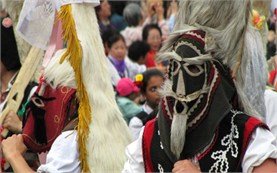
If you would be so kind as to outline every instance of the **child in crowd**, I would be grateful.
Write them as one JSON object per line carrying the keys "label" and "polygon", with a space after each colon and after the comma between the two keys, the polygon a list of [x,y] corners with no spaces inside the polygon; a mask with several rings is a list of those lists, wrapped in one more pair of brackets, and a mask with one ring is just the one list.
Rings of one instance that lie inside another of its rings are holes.
{"label": "child in crowd", "polygon": [[128,77],[132,79],[134,78],[136,74],[144,72],[146,69],[145,65],[139,65],[130,61],[128,57],[127,59],[126,56],[127,51],[125,41],[122,35],[116,33],[110,37],[107,42],[108,52],[108,61],[109,59],[108,66],[109,70],[112,80],[113,85],[116,86],[119,80],[124,77]]}
{"label": "child in crowd", "polygon": [[105,54],[107,57],[109,54],[108,42],[110,38],[111,37],[116,33],[116,31],[112,29],[108,29],[102,33],[101,34],[102,42],[104,46]]}
{"label": "child in crowd", "polygon": [[130,120],[130,119],[140,112],[141,112],[142,109],[141,108],[138,104],[139,100],[139,89],[130,78],[123,78],[121,79],[120,79],[116,87],[117,94],[117,98],[116,100],[121,112],[123,115],[123,117],[127,123],[128,125]]}
{"label": "child in crowd", "polygon": [[145,65],[146,54],[150,51],[150,46],[146,43],[143,41],[137,41],[133,42],[130,46],[128,50],[128,56],[132,61],[137,63],[141,65]]}
{"label": "child in crowd", "polygon": [[157,69],[149,69],[142,74],[143,77],[141,87],[141,92],[142,94],[145,98],[145,102],[142,107],[143,111],[142,111],[134,117],[131,120],[129,124],[129,128],[133,137],[133,140],[137,139],[137,138],[142,127],[150,120],[156,117],[157,113],[156,111],[155,111],[160,101],[160,96],[158,92],[158,91],[161,87],[164,81],[164,76],[162,72]]}

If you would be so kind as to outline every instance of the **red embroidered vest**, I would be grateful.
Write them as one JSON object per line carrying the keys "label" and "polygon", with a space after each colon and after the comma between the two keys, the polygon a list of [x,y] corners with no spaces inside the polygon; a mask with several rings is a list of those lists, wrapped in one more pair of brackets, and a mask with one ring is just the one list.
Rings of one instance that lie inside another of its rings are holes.
{"label": "red embroidered vest", "polygon": [[[241,163],[250,140],[252,134],[257,127],[267,128],[267,126],[257,119],[246,115],[240,112],[231,111],[222,121],[218,127],[216,131],[213,139],[203,152],[199,153],[196,157],[199,163],[202,172],[241,172],[242,168]],[[176,160],[174,161],[171,159],[165,150],[163,145],[160,139],[160,133],[158,127],[158,122],[156,118],[146,124],[143,135],[142,150],[143,148],[143,156],[145,167],[145,172],[172,172],[173,167]],[[190,158],[185,158],[181,153],[181,160]],[[208,130],[207,128],[202,130]]]}

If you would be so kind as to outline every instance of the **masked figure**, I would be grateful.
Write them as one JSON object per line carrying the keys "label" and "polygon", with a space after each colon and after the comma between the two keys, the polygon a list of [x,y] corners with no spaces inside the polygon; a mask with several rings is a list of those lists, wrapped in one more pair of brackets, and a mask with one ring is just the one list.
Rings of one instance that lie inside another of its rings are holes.
{"label": "masked figure", "polygon": [[[161,93],[162,97],[157,118],[147,123],[141,133],[139,139],[127,147],[127,155],[129,159],[125,164],[124,172],[173,172],[184,171],[191,172],[195,171],[202,172],[251,172],[255,169],[259,169],[262,164],[270,162],[273,166],[273,171],[277,168],[275,162],[268,158],[277,158],[277,151],[274,145],[274,137],[265,124],[257,118],[248,115],[255,104],[248,95],[244,87],[246,81],[254,74],[248,76],[249,69],[261,62],[259,54],[262,48],[252,48],[259,44],[260,38],[259,32],[248,22],[248,16],[246,12],[250,12],[249,6],[251,1],[242,1],[238,3],[234,1],[216,1],[210,0],[205,3],[201,1],[180,1],[180,10],[178,14],[174,32],[165,44],[160,53],[159,60],[170,60],[169,72]],[[248,43],[249,39],[253,41],[253,47],[239,43]],[[263,79],[263,68],[256,79]],[[253,85],[252,92],[256,89],[256,93],[263,92]],[[242,17],[241,22],[236,18],[232,18],[231,15]],[[235,63],[239,54],[241,65]],[[246,55],[258,55],[252,57],[245,61]],[[261,146],[267,146],[266,150],[260,151]],[[245,12],[237,14],[239,7]],[[221,16],[222,19],[214,19],[213,16]],[[233,24],[237,22],[244,24],[238,25]],[[237,53],[241,48],[243,53]],[[263,112],[258,109],[254,112]],[[263,62],[258,65],[263,67]],[[231,18],[227,24],[227,18]],[[264,102],[260,100],[260,106]],[[243,70],[247,73],[242,75]],[[231,72],[236,75],[231,76]]]}
{"label": "masked figure", "polygon": [[94,7],[100,4],[100,0],[69,0],[65,1],[61,0],[41,0],[37,1],[29,0],[25,0],[20,16],[17,31],[33,46],[43,49],[52,48],[50,37],[59,31],[55,27],[56,21],[61,21],[62,35],[65,43],[65,48],[57,51],[44,70],[43,77],[26,110],[26,118],[24,124],[22,135],[15,135],[7,139],[2,142],[2,150],[6,159],[11,165],[15,172],[32,172],[23,159],[22,154],[26,148],[36,152],[49,151],[46,158],[46,163],[40,165],[36,172],[120,172],[124,165],[126,159],[124,150],[130,140],[130,136],[128,132],[128,128],[116,103],[115,96],[108,72],[107,63],[101,39],[95,11]]}

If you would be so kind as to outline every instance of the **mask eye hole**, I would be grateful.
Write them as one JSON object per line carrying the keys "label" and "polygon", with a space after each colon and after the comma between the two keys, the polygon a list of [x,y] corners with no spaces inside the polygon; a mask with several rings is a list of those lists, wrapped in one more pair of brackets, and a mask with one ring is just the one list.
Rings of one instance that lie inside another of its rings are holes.
{"label": "mask eye hole", "polygon": [[189,75],[193,76],[197,76],[201,75],[204,71],[203,67],[200,65],[191,65],[187,63],[186,62],[183,66],[185,70]]}
{"label": "mask eye hole", "polygon": [[200,71],[200,70],[197,66],[193,65],[189,65],[188,67],[187,65],[188,70],[193,73],[199,73]]}
{"label": "mask eye hole", "polygon": [[171,70],[173,74],[173,75],[177,75],[178,72],[181,66],[180,62],[175,60],[172,60],[171,64],[172,63],[171,69],[172,67],[172,70]]}

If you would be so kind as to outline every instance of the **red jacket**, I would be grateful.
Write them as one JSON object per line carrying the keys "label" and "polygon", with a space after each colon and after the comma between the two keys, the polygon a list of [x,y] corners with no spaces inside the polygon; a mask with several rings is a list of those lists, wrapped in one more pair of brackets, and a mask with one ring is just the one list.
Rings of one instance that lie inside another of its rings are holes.
{"label": "red jacket", "polygon": [[156,53],[156,51],[152,50],[151,50],[147,53],[145,61],[145,64],[147,68],[156,67],[155,59]]}

